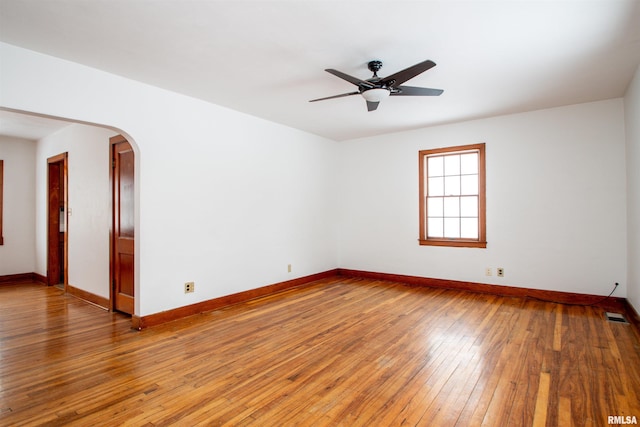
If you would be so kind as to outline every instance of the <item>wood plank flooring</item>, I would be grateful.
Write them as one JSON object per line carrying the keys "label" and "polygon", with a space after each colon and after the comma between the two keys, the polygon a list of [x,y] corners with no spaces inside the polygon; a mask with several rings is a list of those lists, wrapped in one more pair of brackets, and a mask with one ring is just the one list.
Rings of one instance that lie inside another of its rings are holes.
{"label": "wood plank flooring", "polygon": [[107,312],[54,289],[33,283],[0,286],[0,425],[157,426],[235,425],[239,426],[607,426],[609,416],[634,416],[640,421],[640,344],[630,325],[607,322],[602,309],[440,289],[415,288],[388,282],[336,277],[296,289],[140,331],[131,330],[128,316]]}

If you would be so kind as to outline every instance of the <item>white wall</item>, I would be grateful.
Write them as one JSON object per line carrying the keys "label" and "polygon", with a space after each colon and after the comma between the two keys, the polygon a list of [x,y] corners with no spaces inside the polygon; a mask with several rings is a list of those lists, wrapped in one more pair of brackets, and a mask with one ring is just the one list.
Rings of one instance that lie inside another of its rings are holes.
{"label": "white wall", "polygon": [[624,98],[626,133],[626,159],[627,181],[627,201],[628,267],[628,298],[636,311],[640,313],[640,66],[636,72]]}
{"label": "white wall", "polygon": [[[0,44],[0,107],[111,126],[122,130],[136,149],[137,240],[136,245],[136,314],[145,315],[335,268],[337,264],[335,223],[333,219],[335,187],[335,142],[197,100],[69,62],[5,44]],[[196,293],[184,295],[183,286],[185,281],[195,281]],[[287,264],[293,264],[293,273],[287,273]]]}
{"label": "white wall", "polygon": [[47,159],[68,151],[68,188],[68,208],[72,209],[68,221],[68,283],[75,287],[109,299],[109,230],[110,224],[109,137],[116,135],[114,131],[102,128],[77,124],[72,124],[41,140],[37,143],[36,158],[35,206],[36,254],[35,272],[47,276]]}
{"label": "white wall", "polygon": [[35,200],[34,194],[35,172],[35,161],[36,141],[0,136],[0,159],[4,160],[3,225],[4,245],[0,246],[0,276],[5,275],[31,273],[35,271],[35,234],[34,230]]}
{"label": "white wall", "polygon": [[[620,283],[616,296],[626,296],[626,210],[623,105],[619,99],[473,121],[346,142],[340,147],[342,192],[340,198],[340,266],[344,268],[437,278],[602,295],[608,294],[616,281]],[[418,246],[418,150],[470,144],[486,142],[487,192],[487,249]],[[505,268],[505,278],[495,277],[496,267]],[[485,267],[494,268],[494,276],[485,276]]]}
{"label": "white wall", "polygon": [[[605,295],[616,281],[622,284],[615,295],[625,297],[627,269],[624,111],[621,99],[500,117],[339,143],[83,66],[0,43],[0,107],[113,126],[129,137],[136,151],[137,242],[136,247],[136,314],[145,315],[339,267],[431,277]],[[424,148],[487,142],[487,249],[420,247],[418,242],[417,152]],[[505,267],[504,279],[484,277],[484,267]],[[184,295],[182,284],[195,280],[196,293]],[[288,263],[293,265],[293,273],[285,271]]]}

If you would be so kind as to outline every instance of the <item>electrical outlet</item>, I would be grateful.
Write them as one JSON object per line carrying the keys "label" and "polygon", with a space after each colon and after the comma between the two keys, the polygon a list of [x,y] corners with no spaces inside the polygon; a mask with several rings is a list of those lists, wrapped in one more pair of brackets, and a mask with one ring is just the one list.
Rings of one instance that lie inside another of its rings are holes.
{"label": "electrical outlet", "polygon": [[292,265],[290,264],[288,264],[287,269],[288,273],[291,273],[292,271]]}
{"label": "electrical outlet", "polygon": [[187,293],[193,293],[195,290],[195,283],[193,282],[186,282],[184,285],[184,292]]}
{"label": "electrical outlet", "polygon": [[504,268],[497,268],[497,276],[500,277],[504,277]]}
{"label": "electrical outlet", "polygon": [[486,268],[485,271],[485,275],[488,276],[492,276],[492,269],[490,268]]}

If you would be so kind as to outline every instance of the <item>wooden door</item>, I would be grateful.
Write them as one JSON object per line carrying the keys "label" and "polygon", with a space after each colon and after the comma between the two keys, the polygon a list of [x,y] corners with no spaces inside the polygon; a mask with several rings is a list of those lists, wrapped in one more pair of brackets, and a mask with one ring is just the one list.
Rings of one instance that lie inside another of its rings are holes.
{"label": "wooden door", "polygon": [[134,171],[135,159],[133,150],[128,141],[123,136],[117,136],[110,139],[112,151],[112,251],[111,259],[112,277],[112,309],[130,314],[134,314],[135,301],[134,280],[135,219],[134,214]]}
{"label": "wooden door", "polygon": [[67,198],[66,185],[67,177],[66,173],[67,169],[67,152],[56,156],[52,157],[47,160],[48,166],[48,191],[47,224],[47,285],[67,284],[67,244],[68,240],[67,231]]}

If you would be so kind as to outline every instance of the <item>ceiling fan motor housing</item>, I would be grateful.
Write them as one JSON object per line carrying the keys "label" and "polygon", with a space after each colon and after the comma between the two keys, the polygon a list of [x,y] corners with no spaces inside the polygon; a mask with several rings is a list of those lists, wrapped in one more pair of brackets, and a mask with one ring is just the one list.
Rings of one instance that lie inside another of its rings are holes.
{"label": "ceiling fan motor housing", "polygon": [[373,60],[368,63],[368,69],[374,73],[374,75],[381,69],[383,64],[381,61],[377,60]]}

